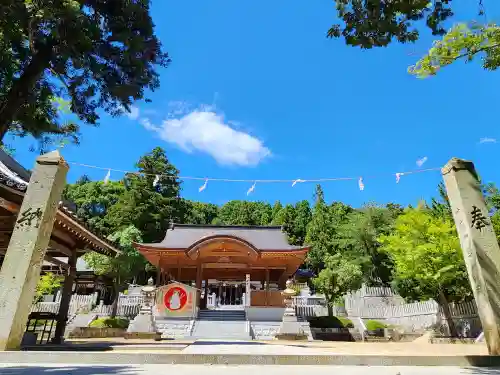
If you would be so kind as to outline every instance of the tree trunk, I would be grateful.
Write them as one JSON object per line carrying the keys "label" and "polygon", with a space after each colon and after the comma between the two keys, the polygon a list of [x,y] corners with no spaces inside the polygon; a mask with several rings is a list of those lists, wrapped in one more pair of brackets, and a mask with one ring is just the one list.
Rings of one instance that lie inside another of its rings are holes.
{"label": "tree trunk", "polygon": [[329,298],[325,293],[325,297],[327,302],[327,313],[329,317],[332,317],[333,315],[333,303],[332,298]]}
{"label": "tree trunk", "polygon": [[447,299],[443,291],[441,289],[438,296],[439,304],[442,308],[443,313],[447,323],[449,329],[449,333],[451,337],[458,337],[458,332],[455,324],[453,320],[451,310]]}
{"label": "tree trunk", "polygon": [[25,103],[27,98],[42,75],[45,69],[49,68],[53,50],[53,44],[47,44],[41,48],[38,52],[33,55],[31,60],[24,70],[19,78],[13,82],[12,86],[0,103],[0,140],[1,142],[8,131],[20,107]]}
{"label": "tree trunk", "polygon": [[110,317],[113,318],[114,318],[117,316],[118,312],[118,305],[120,293],[119,292],[119,282],[117,281],[116,280],[113,286],[114,288],[114,297],[112,305],[111,313]]}

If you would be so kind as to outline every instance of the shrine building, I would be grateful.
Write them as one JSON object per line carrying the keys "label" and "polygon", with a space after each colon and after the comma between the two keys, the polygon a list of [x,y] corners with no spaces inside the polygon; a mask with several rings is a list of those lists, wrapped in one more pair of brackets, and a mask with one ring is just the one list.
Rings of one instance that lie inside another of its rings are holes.
{"label": "shrine building", "polygon": [[133,244],[144,257],[158,269],[156,284],[161,286],[173,281],[195,286],[199,291],[196,303],[199,309],[214,309],[254,307],[284,307],[280,291],[284,289],[286,280],[294,275],[300,265],[304,263],[309,248],[289,245],[285,234],[280,226],[233,226],[209,225],[171,224],[161,243],[140,243]]}

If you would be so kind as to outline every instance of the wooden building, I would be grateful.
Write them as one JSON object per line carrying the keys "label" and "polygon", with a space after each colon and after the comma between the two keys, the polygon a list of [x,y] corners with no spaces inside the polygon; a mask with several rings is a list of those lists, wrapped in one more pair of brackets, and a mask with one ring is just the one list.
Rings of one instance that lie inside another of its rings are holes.
{"label": "wooden building", "polygon": [[[76,276],[77,259],[86,252],[93,251],[109,256],[115,256],[119,250],[110,242],[92,232],[75,214],[67,205],[60,201],[49,244],[45,254],[45,265],[58,268],[65,275],[56,331],[56,341],[62,337],[65,328],[70,299]],[[30,173],[5,152],[0,149],[0,265],[2,264],[9,242],[30,178]]]}
{"label": "wooden building", "polygon": [[284,289],[286,280],[292,276],[304,261],[309,248],[289,245],[285,234],[279,226],[227,226],[171,224],[162,243],[140,243],[133,244],[158,271],[157,285],[162,285],[171,280],[193,284],[199,289],[204,289],[204,298],[197,302],[199,307],[206,308],[208,297],[215,294],[217,305],[244,305],[243,293],[248,294],[252,289],[251,297],[245,306],[281,306],[283,302],[279,291]]}

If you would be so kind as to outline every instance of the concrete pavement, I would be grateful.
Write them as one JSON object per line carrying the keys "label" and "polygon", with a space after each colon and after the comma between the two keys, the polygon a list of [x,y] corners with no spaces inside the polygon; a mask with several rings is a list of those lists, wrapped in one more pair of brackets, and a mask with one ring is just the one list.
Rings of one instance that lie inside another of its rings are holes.
{"label": "concrete pavement", "polygon": [[500,375],[500,368],[470,368],[448,367],[411,367],[355,366],[296,366],[292,368],[288,366],[221,366],[199,365],[144,365],[122,366],[107,366],[103,364],[90,366],[70,364],[60,364],[56,365],[50,364],[27,365],[17,364],[0,364],[0,375],[156,375],[160,374],[179,375],[217,375],[254,375],[265,370],[265,375],[283,375],[313,373],[317,375],[347,374],[352,375],[482,375]]}
{"label": "concrete pavement", "polygon": [[128,344],[124,343],[101,343],[92,349],[92,343],[65,346],[57,348],[39,346],[36,351],[12,352],[0,352],[0,363],[30,363],[34,365],[44,362],[74,364],[86,363],[98,366],[103,364],[114,365],[169,365],[173,364],[180,365],[256,365],[333,366],[337,365],[350,366],[458,366],[462,367],[473,366],[500,366],[500,356],[487,356],[486,345],[478,344],[378,343],[312,342],[293,342],[221,341],[212,341],[200,340],[190,344],[171,341],[159,343]]}

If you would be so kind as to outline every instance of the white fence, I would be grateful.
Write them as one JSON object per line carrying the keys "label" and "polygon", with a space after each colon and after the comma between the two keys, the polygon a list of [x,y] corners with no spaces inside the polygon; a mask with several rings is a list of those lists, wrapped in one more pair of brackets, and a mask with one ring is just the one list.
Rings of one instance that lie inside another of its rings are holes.
{"label": "white fence", "polygon": [[[128,295],[121,293],[120,294],[118,302],[117,315],[121,317],[125,317],[131,319],[138,315],[143,299],[143,295]],[[102,302],[91,311],[99,316],[107,316],[111,315],[112,311],[112,305],[104,305]]]}
{"label": "white fence", "polygon": [[[364,287],[359,290],[348,294],[345,299],[346,310],[349,317],[361,318],[367,320],[371,319],[384,321],[390,324],[397,325],[403,327],[409,331],[420,331],[427,328],[435,327],[444,333],[447,331],[447,323],[443,313],[438,304],[434,300],[411,303],[405,303],[403,299],[392,291],[390,288],[382,287]],[[481,332],[481,324],[478,317],[476,303],[473,301],[455,304],[451,302],[450,307],[453,320],[460,334],[465,337],[474,337]]]}
{"label": "white fence", "polygon": [[[435,326],[442,330],[446,329],[447,323],[441,310],[435,301],[430,301],[411,303],[406,303],[389,288],[377,287],[364,287],[357,291],[349,294],[345,298],[345,306],[332,306],[334,316],[346,316],[352,319],[377,320],[402,327],[408,331],[418,331]],[[457,304],[450,304],[453,319],[461,335],[468,337],[474,337],[481,332],[481,325],[477,312],[477,308],[474,301]],[[328,315],[328,310],[325,299],[321,296],[297,296],[292,299],[297,315],[303,318]],[[71,316],[87,310],[100,316],[109,316],[112,311],[112,305],[97,304],[97,295],[73,295],[71,299],[69,314]],[[118,315],[130,319],[135,317],[139,312],[144,297],[137,295],[130,295],[120,294],[118,305]],[[41,302],[32,306],[32,312],[38,311],[58,313],[60,298],[56,297],[56,302]],[[209,306],[216,306],[215,295],[208,295],[207,302]]]}
{"label": "white fence", "polygon": [[[71,316],[75,314],[84,310],[88,310],[90,311],[97,302],[97,293],[92,295],[72,295],[70,302],[68,315]],[[56,298],[56,302],[40,302],[32,305],[31,312],[43,312],[58,313],[60,304],[60,294]]]}

